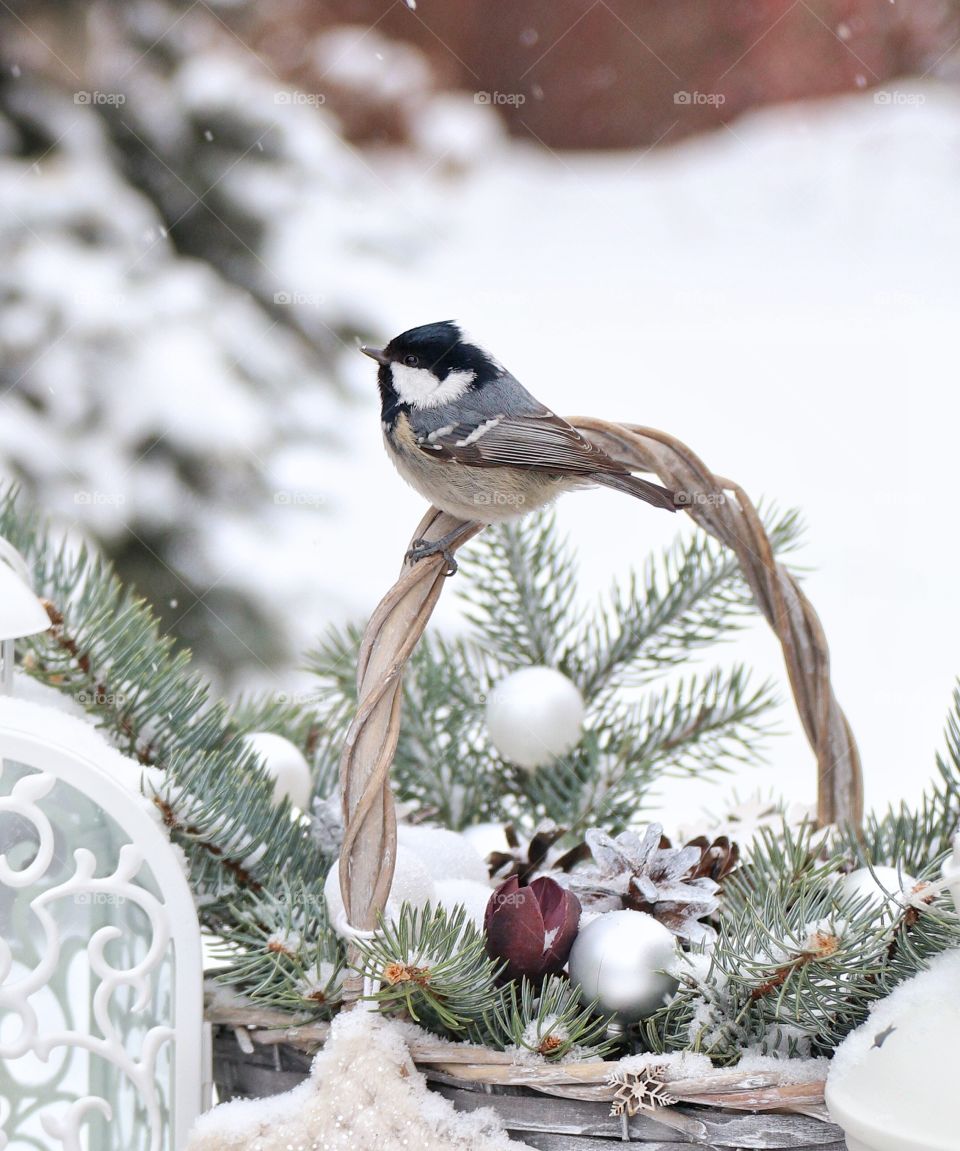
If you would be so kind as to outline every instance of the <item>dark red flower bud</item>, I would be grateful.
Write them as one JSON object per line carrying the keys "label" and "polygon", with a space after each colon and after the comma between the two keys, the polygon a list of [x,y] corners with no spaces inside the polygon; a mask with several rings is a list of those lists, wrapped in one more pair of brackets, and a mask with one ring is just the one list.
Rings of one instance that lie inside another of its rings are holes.
{"label": "dark red flower bud", "polygon": [[547,876],[538,878],[529,885],[521,887],[516,876],[511,876],[493,892],[487,905],[484,923],[487,953],[492,958],[508,962],[503,976],[508,979],[519,979],[525,976],[539,984],[547,974],[556,973],[563,968],[578,930],[581,907],[578,897]]}

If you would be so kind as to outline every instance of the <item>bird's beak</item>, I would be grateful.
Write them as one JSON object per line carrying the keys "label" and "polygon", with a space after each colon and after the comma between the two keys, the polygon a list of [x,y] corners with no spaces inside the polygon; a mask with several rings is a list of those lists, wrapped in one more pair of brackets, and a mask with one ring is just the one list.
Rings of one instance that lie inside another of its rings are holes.
{"label": "bird's beak", "polygon": [[375,360],[381,365],[386,365],[390,362],[383,349],[374,348],[366,345],[361,345],[359,349],[363,354]]}

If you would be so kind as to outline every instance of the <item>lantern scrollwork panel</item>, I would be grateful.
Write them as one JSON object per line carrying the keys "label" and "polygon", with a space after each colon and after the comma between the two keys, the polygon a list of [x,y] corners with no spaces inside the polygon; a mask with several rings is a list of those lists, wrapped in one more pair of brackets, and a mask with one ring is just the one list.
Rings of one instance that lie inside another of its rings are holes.
{"label": "lantern scrollwork panel", "polygon": [[189,888],[177,854],[138,788],[138,765],[124,759],[82,721],[24,700],[0,698],[0,1147],[28,1146],[56,1151],[177,1151],[201,1107],[203,1069],[202,972],[199,927]]}

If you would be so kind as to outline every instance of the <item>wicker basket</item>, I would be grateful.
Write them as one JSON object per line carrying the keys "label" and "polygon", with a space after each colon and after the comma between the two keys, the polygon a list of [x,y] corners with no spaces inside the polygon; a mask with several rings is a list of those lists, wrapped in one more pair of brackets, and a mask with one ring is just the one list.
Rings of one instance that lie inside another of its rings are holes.
{"label": "wicker basket", "polygon": [[[502,1115],[506,1128],[532,1147],[571,1151],[610,1148],[610,1140],[629,1140],[642,1147],[678,1150],[685,1147],[842,1149],[842,1132],[826,1119],[822,1083],[795,1084],[789,1076],[720,1070],[693,1080],[669,1080],[666,1087],[678,1103],[628,1118],[610,1116],[614,1089],[607,1081],[609,1064],[518,1066],[501,1052],[425,1040],[410,1053],[434,1086],[461,1108],[492,1107]],[[704,529],[734,551],[760,609],[780,641],[795,702],[818,765],[818,818],[821,823],[859,823],[863,814],[860,761],[853,735],[831,688],[828,649],[820,622],[794,578],[776,562],[757,510],[737,485],[710,472],[688,448],[664,433],[639,427],[585,419],[572,421],[590,439],[635,470],[654,473],[683,499],[686,512]],[[440,554],[403,567],[400,577],[375,610],[363,639],[358,670],[358,709],[343,750],[340,775],[346,828],[339,877],[349,921],[356,929],[373,929],[390,887],[396,855],[396,821],[388,777],[399,734],[402,673],[444,587],[446,561]],[[325,1026],[290,1027],[291,1020],[276,1013],[214,1014],[214,1076],[221,1098],[260,1097],[288,1089],[307,1075],[311,1052],[324,1042]],[[461,522],[432,508],[413,537],[432,540],[455,532],[455,548],[480,531],[482,525]],[[625,503],[625,517],[636,511]]]}

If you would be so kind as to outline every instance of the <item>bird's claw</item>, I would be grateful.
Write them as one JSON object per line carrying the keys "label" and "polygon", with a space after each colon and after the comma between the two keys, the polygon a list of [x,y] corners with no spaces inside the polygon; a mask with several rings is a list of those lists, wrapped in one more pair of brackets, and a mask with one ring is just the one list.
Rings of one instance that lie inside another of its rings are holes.
{"label": "bird's claw", "polygon": [[446,566],[445,577],[449,578],[458,572],[458,563],[444,540],[431,542],[420,538],[415,540],[405,556],[408,561],[415,563],[430,556],[439,554],[443,556]]}

